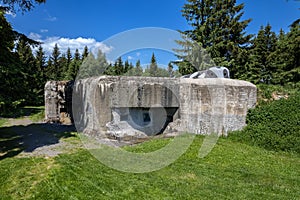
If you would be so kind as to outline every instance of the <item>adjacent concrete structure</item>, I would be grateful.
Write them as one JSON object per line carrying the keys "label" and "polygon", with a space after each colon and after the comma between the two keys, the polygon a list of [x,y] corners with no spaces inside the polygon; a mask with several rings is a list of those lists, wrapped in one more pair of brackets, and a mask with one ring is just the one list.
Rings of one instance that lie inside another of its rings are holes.
{"label": "adjacent concrete structure", "polygon": [[[65,121],[64,117],[72,116],[73,111],[73,117],[77,130],[99,136],[108,136],[116,138],[122,137],[133,136],[141,137],[168,132],[186,132],[198,134],[209,134],[216,131],[219,135],[227,135],[228,131],[239,130],[245,126],[246,117],[248,109],[253,108],[256,103],[256,86],[248,82],[244,81],[221,78],[207,78],[203,79],[181,78],[132,77],[128,77],[100,76],[77,81],[74,85],[72,83],[52,82],[47,82],[45,94],[46,102],[46,119],[49,121]],[[73,108],[70,110],[70,88],[73,88]],[[64,92],[60,93],[59,97],[55,97],[55,89]],[[63,96],[65,100],[58,100]],[[63,84],[64,90],[60,89]]]}

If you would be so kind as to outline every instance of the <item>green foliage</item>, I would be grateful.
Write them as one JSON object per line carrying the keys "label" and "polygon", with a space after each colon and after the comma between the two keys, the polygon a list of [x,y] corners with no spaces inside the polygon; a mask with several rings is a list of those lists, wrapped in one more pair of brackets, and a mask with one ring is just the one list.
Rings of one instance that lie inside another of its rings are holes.
{"label": "green foliage", "polygon": [[173,50],[177,53],[177,57],[181,60],[179,61],[175,61],[171,62],[179,66],[179,71],[182,75],[191,74],[197,71],[205,70],[211,67],[215,66],[215,64],[207,50],[203,48],[202,44],[196,41],[192,41],[189,37],[183,34],[182,35],[182,39],[184,40],[176,41],[183,49],[175,49]]}
{"label": "green foliage", "polygon": [[150,76],[157,76],[158,67],[157,65],[156,58],[153,52],[151,59],[151,63],[150,65],[149,72]]}
{"label": "green foliage", "polygon": [[275,33],[270,29],[272,28],[269,24],[265,27],[262,26],[258,33],[257,37],[252,41],[253,44],[248,52],[250,55],[247,62],[245,63],[247,70],[239,74],[240,78],[248,80],[256,84],[261,83],[270,84],[273,79],[273,71],[277,69],[275,67],[273,63],[272,64],[273,58],[273,54],[276,50],[277,46],[277,38]]}
{"label": "green foliage", "polygon": [[64,72],[65,76],[64,79],[69,80],[75,80],[77,76],[79,70],[82,63],[82,61],[80,57],[80,54],[78,49],[75,50],[74,58],[71,61],[71,54],[69,50],[67,52],[67,63],[65,64],[69,65],[65,67],[66,71]]}
{"label": "green foliage", "polygon": [[271,102],[271,103],[259,106],[256,108],[250,111],[247,117],[247,127],[244,128],[244,130],[235,132],[230,134],[230,137],[236,140],[263,147],[270,150],[281,151],[292,151],[300,153],[300,95],[299,91],[287,99],[283,99]]}
{"label": "green foliage", "polygon": [[7,122],[8,120],[4,118],[0,118],[0,128],[4,126]]}
{"label": "green foliage", "polygon": [[39,4],[44,3],[47,1],[45,0],[1,0],[0,2],[4,4],[5,5],[7,5],[10,11],[14,12],[16,8],[21,10],[22,12],[26,12],[32,10],[30,9],[34,8],[35,4]]}
{"label": "green foliage", "polygon": [[121,57],[119,57],[115,63],[114,68],[114,75],[121,75],[123,74],[125,70],[124,69],[124,65]]}
{"label": "green foliage", "polygon": [[[4,15],[4,12],[2,8],[0,8],[0,92],[1,90],[0,97],[0,115],[4,115],[3,114],[17,107],[18,103],[19,102],[26,98],[23,96],[26,89],[28,85],[26,82],[27,72],[25,67],[22,62],[21,57],[19,57],[18,53],[12,51],[15,47],[14,43],[17,38],[11,26],[7,21]],[[17,83],[23,83],[25,79],[25,83],[21,85]],[[29,57],[27,61],[30,63],[31,62]],[[23,59],[26,60],[25,56]]]}
{"label": "green foliage", "polygon": [[88,57],[89,53],[88,47],[86,46],[85,45],[82,55],[82,60],[83,62],[85,58],[86,59]]}
{"label": "green foliage", "polygon": [[[281,30],[279,35],[276,35],[270,24],[261,27],[256,36],[252,39],[253,35],[246,35],[245,30],[251,20],[242,20],[244,4],[237,5],[235,0],[230,1],[210,0],[187,0],[182,9],[182,14],[192,29],[181,32],[184,38],[188,38],[202,48],[205,48],[211,56],[216,65],[228,67],[231,73],[231,78],[241,79],[250,81],[256,84],[262,83],[267,84],[294,85],[300,83],[300,20],[298,19],[291,24],[289,33],[285,33]],[[205,54],[197,56],[193,55],[191,56],[199,59],[196,63],[193,58],[182,56],[179,50],[178,58],[182,59],[182,61],[173,62],[179,66],[179,72],[182,74],[189,74],[202,69],[201,65],[202,61],[198,58],[204,58]],[[176,42],[183,47],[181,53],[189,51],[194,47],[189,42],[184,40]],[[197,50],[193,52],[202,52]]]}
{"label": "green foliage", "polygon": [[[185,36],[198,43],[198,45],[207,50],[217,65],[228,67],[233,75],[238,71],[238,66],[239,62],[236,59],[240,52],[250,41],[251,35],[246,35],[244,31],[251,20],[242,20],[244,4],[236,5],[236,0],[227,1],[213,0],[187,0],[187,3],[183,6],[182,13],[183,16],[191,27],[191,30],[187,30],[182,32]],[[181,73],[189,72],[192,70],[185,70],[181,69]],[[191,66],[187,65],[185,66],[189,67]]]}
{"label": "green foliage", "polygon": [[79,73],[78,78],[81,79],[96,76],[100,76],[104,74],[104,72],[108,66],[107,60],[106,59],[105,54],[102,53],[100,49],[98,52],[97,58],[96,59],[92,53],[89,53],[89,54],[85,60],[83,62],[79,70]]}

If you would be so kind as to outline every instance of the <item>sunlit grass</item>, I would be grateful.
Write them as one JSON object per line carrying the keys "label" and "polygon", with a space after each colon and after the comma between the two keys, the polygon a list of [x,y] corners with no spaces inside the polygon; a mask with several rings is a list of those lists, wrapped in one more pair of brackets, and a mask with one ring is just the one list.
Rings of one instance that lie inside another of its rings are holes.
{"label": "sunlit grass", "polygon": [[[169,166],[158,171],[142,174],[123,173],[112,169],[104,165],[96,159],[86,150],[78,150],[71,154],[64,154],[57,157],[48,159],[38,158],[10,158],[0,161],[0,175],[1,179],[0,196],[4,199],[104,199],[300,199],[300,159],[299,154],[283,153],[274,152],[221,138],[211,153],[203,159],[198,158],[198,152],[204,138],[199,136],[194,141],[189,150],[174,163]],[[134,152],[150,152],[167,144],[169,140],[156,139],[128,148]]]}

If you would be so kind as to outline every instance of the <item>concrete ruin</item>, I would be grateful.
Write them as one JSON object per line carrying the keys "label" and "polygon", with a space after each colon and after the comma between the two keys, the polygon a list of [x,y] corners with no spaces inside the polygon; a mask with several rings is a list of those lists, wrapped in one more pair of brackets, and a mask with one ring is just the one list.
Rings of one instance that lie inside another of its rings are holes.
{"label": "concrete ruin", "polygon": [[45,86],[45,121],[48,122],[52,122],[66,124],[72,124],[73,122],[72,111],[72,103],[73,81],[48,81]]}
{"label": "concrete ruin", "polygon": [[128,137],[144,137],[171,132],[184,132],[198,134],[209,134],[214,132],[220,135],[227,135],[228,131],[241,130],[246,124],[246,119],[247,111],[256,105],[256,86],[246,81],[236,80],[225,78],[164,78],[152,77],[100,76],[76,81],[75,83],[71,82],[58,82],[52,81],[47,83],[45,89],[46,115],[46,121],[62,122],[66,121],[75,123],[77,131],[101,137],[112,137],[117,138]]}

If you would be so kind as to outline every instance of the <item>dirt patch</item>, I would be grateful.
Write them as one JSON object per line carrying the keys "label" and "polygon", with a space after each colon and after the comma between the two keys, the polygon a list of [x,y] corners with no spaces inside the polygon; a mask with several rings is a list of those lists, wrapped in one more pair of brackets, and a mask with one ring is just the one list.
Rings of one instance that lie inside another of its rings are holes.
{"label": "dirt patch", "polygon": [[55,124],[49,124],[40,122],[38,123],[34,123],[27,117],[19,119],[9,119],[5,126],[0,128],[0,160],[7,157],[18,156],[26,157],[31,156],[36,156],[53,157],[58,155],[62,153],[66,153],[71,151],[75,149],[82,148],[81,140],[73,133],[77,131],[74,126],[70,126]]}

